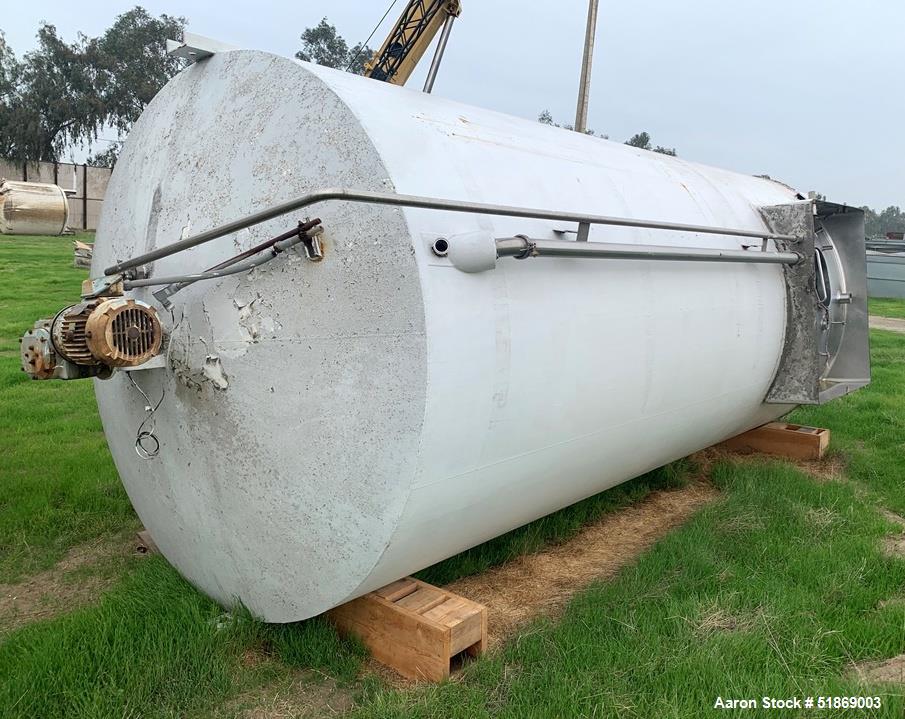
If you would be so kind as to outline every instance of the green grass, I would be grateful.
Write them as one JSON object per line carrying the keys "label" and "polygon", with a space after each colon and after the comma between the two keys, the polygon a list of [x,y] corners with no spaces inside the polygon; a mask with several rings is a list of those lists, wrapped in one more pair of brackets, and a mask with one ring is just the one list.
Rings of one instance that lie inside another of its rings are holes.
{"label": "green grass", "polygon": [[[880,694],[886,708],[851,716],[902,717],[902,688],[860,688],[848,678],[852,661],[887,658],[905,651],[905,561],[884,556],[878,549],[883,536],[897,530],[877,512],[883,506],[905,515],[905,485],[900,472],[905,441],[905,334],[872,333],[873,385],[824,407],[797,409],[793,421],[832,428],[834,449],[847,465],[845,482],[821,482],[780,461],[723,461],[712,470],[723,497],[659,543],[611,581],[595,583],[572,600],[561,620],[538,620],[498,651],[466,667],[460,680],[404,692],[361,673],[364,652],[357,644],[341,641],[322,619],[281,626],[265,626],[241,611],[229,616],[186,583],[161,558],[133,559],[117,569],[122,579],[98,603],[0,636],[0,717],[227,717],[235,695],[270,682],[285,685],[298,669],[307,670],[313,683],[325,675],[357,696],[359,717],[460,717],[503,716],[697,717],[710,715],[715,697]],[[28,382],[19,371],[16,339],[29,324],[74,300],[84,273],[71,268],[71,249],[67,239],[0,239],[0,453],[0,582],[47,566],[75,543],[134,526],[135,521],[106,449],[88,382]],[[653,488],[681,485],[690,465],[678,463],[587,500],[422,571],[421,577],[440,584],[572,536],[586,523],[642,497]],[[814,711],[805,716],[842,716]]]}
{"label": "green grass", "polygon": [[[772,462],[749,465],[721,464],[713,476],[727,500],[700,513],[691,523],[669,536],[613,582],[595,584],[572,602],[561,622],[538,622],[497,656],[467,669],[465,680],[411,692],[377,691],[357,715],[369,717],[512,717],[535,716],[704,717],[717,697],[854,695],[866,693],[844,677],[854,660],[895,655],[903,650],[903,608],[878,609],[879,602],[903,590],[905,563],[881,557],[876,544],[890,527],[845,484],[820,485],[784,463]],[[888,704],[882,716],[899,717],[904,710],[900,695],[876,688]]]}
{"label": "green grass", "polygon": [[78,300],[81,282],[88,274],[72,267],[72,239],[64,237],[0,237],[0,456],[4,457],[0,469],[0,582],[8,582],[23,574],[48,567],[73,545],[135,523],[134,516],[107,449],[94,399],[91,382],[32,382],[20,371],[18,339],[37,319],[53,315],[59,309]]}
{"label": "green grass", "polygon": [[[159,556],[141,560],[118,587],[106,595],[99,605],[80,609],[51,621],[35,624],[10,635],[0,647],[0,716],[50,719],[76,717],[175,717],[284,674],[288,667],[298,666],[326,671],[346,683],[356,676],[363,652],[351,644],[340,642],[334,631],[321,619],[290,628],[263,625],[242,612],[230,615],[190,587]],[[242,653],[249,647],[263,647],[281,658],[281,662],[265,661],[251,666],[240,661]]]}
{"label": "green grass", "polygon": [[905,300],[898,299],[878,298],[870,298],[868,302],[869,314],[878,316],[894,318],[905,319]]}
{"label": "green grass", "polygon": [[820,407],[805,407],[797,409],[792,416],[793,421],[832,429],[832,447],[846,458],[846,475],[856,481],[886,507],[905,516],[905,437],[905,335],[889,332],[873,331],[871,335],[872,381],[870,387]]}

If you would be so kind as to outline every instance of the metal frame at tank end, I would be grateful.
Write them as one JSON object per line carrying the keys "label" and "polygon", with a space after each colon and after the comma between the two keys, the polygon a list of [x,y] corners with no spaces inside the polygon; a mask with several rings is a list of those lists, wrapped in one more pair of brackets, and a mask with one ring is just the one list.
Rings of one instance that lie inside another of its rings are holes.
{"label": "metal frame at tank end", "polygon": [[[786,283],[786,328],[782,356],[765,402],[779,404],[821,404],[870,384],[870,375],[864,220],[862,210],[824,201],[805,200],[789,204],[760,208],[761,215],[773,232],[795,236],[794,249],[803,257],[815,259],[783,266]],[[788,242],[776,241],[779,251],[793,249]],[[824,272],[820,262],[831,264],[833,271]]]}
{"label": "metal frame at tank end", "polygon": [[[870,383],[869,325],[865,227],[864,214],[860,209],[825,201],[819,200],[815,203],[818,247],[829,254],[835,250],[838,266],[841,270],[841,286],[833,294],[833,300],[842,303],[845,311],[842,339],[827,373],[821,379],[819,397],[821,403],[854,391]],[[827,236],[832,241],[821,246],[820,239]]]}
{"label": "metal frame at tank end", "polygon": [[167,55],[185,59],[192,63],[206,59],[217,53],[240,49],[238,47],[215,39],[193,33],[184,32],[180,40],[166,40]]}

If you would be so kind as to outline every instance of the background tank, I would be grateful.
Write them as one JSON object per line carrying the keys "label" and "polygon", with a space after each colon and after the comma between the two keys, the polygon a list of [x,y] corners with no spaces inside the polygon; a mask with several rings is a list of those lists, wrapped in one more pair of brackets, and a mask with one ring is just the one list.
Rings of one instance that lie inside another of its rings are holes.
{"label": "background tank", "polygon": [[22,235],[60,235],[66,230],[69,214],[69,208],[67,196],[59,186],[52,184],[3,180],[0,184],[0,233]]}
{"label": "background tank", "polygon": [[[578,500],[783,414],[788,406],[763,403],[783,355],[787,311],[783,269],[777,265],[557,259],[501,262],[495,270],[468,275],[431,251],[434,239],[482,231],[500,237],[559,238],[560,222],[336,202],[310,208],[323,221],[324,260],[314,265],[296,250],[250,273],[193,285],[176,295],[167,319],[170,335],[163,366],[130,374],[153,402],[165,396],[155,418],[161,453],[144,462],[132,448],[147,403],[123,371],[95,387],[113,457],[136,510],[166,557],[197,587],[226,605],[238,599],[266,621],[285,622],[306,618]],[[310,191],[342,187],[765,231],[758,208],[801,200],[794,190],[775,182],[715,169],[259,52],[232,50],[193,65],[164,87],[135,126],[110,182],[95,246],[93,276],[114,263]],[[152,264],[156,277],[203,270],[305,219],[296,212]],[[593,225],[590,240],[740,250],[740,238]],[[150,289],[140,289],[133,296],[155,305]]]}
{"label": "background tank", "polygon": [[879,298],[905,298],[905,242],[897,239],[887,239],[885,240],[868,240],[867,245],[867,271],[869,296]]}

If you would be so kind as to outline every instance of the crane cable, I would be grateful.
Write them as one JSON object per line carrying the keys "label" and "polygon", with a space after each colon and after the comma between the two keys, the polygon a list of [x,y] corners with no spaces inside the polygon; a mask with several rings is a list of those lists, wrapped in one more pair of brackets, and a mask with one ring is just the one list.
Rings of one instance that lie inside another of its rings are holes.
{"label": "crane cable", "polygon": [[360,44],[354,56],[350,60],[344,71],[348,72],[358,58],[362,51],[370,41],[380,26],[392,10],[398,0],[393,0],[385,12],[364,43]]}

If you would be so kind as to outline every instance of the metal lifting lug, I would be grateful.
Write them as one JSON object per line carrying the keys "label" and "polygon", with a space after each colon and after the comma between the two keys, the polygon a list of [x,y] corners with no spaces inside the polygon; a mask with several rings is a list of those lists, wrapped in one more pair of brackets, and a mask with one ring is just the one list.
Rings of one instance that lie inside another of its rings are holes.
{"label": "metal lifting lug", "polygon": [[323,227],[318,227],[310,230],[306,233],[302,233],[302,243],[305,253],[307,259],[312,262],[318,262],[322,261],[324,257],[322,245],[318,236],[323,232]]}

